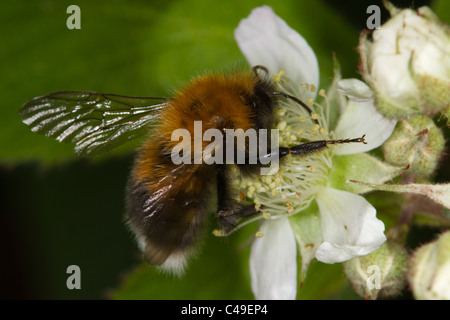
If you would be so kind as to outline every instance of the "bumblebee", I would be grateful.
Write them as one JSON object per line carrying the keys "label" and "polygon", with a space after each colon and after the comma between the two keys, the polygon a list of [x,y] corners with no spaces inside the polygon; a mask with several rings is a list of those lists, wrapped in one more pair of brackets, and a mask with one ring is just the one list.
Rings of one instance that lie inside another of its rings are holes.
{"label": "bumblebee", "polygon": [[[213,192],[217,192],[217,208],[216,215],[218,227],[226,233],[234,228],[240,220],[260,213],[253,205],[240,205],[234,199],[229,181],[229,165],[224,162],[212,164],[194,162],[174,164],[171,156],[179,141],[172,140],[172,132],[181,128],[193,133],[195,121],[202,121],[202,134],[209,129],[224,131],[232,129],[271,129],[274,111],[280,99],[292,99],[311,114],[311,109],[299,99],[286,93],[277,91],[275,83],[268,75],[267,69],[257,65],[251,70],[229,73],[208,73],[193,79],[182,89],[175,92],[173,98],[135,97],[77,91],[62,91],[35,98],[23,105],[20,111],[21,119],[34,131],[56,139],[61,142],[74,142],[76,153],[83,154],[100,153],[143,135],[148,136],[137,153],[127,187],[127,205],[126,222],[134,233],[147,261],[151,264],[176,272],[183,270],[187,260],[193,252],[208,219],[208,204]],[[312,141],[288,148],[282,146],[275,152],[270,149],[265,156],[281,158],[289,154],[306,155],[324,150],[329,144],[364,142],[364,137],[353,139]],[[238,165],[239,170],[246,175],[257,174],[262,163],[252,164],[246,163]],[[206,148],[210,142],[203,142],[202,149]],[[185,143],[194,143],[193,139]]]}

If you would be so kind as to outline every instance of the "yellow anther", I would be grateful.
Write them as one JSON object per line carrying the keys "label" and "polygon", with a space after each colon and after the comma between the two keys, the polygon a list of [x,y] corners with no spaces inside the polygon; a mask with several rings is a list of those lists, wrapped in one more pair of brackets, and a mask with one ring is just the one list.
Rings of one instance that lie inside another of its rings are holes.
{"label": "yellow anther", "polygon": [[214,229],[216,230],[212,230],[214,231],[212,232],[214,236],[221,237],[225,236],[226,234],[227,233],[222,230]]}
{"label": "yellow anther", "polygon": [[315,124],[312,129],[312,133],[313,135],[317,135],[317,133],[319,130],[320,126],[317,124]]}
{"label": "yellow anther", "polygon": [[326,93],[325,89],[320,89],[318,94],[323,97],[327,96],[326,95]]}
{"label": "yellow anther", "polygon": [[289,207],[293,206],[294,204],[295,203],[291,200],[287,200],[285,203],[286,206]]}
{"label": "yellow anther", "polygon": [[281,69],[278,73],[273,76],[273,78],[274,82],[279,83],[277,82],[281,82],[282,75],[283,77],[285,74],[285,70],[283,69]]}
{"label": "yellow anther", "polygon": [[271,214],[267,212],[264,212],[262,215],[263,218],[266,219],[270,219],[271,218]]}
{"label": "yellow anther", "polygon": [[282,130],[284,130],[286,128],[287,124],[285,121],[281,121],[279,124],[278,122],[277,129]]}
{"label": "yellow anther", "polygon": [[312,113],[311,115],[311,119],[316,120],[320,118],[320,115],[317,113]]}

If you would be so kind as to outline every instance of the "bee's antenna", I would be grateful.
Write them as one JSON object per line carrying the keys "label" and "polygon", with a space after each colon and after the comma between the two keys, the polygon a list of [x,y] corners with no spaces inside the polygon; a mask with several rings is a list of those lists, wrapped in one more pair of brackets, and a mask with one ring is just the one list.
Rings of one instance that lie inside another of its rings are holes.
{"label": "bee's antenna", "polygon": [[269,70],[264,66],[260,65],[255,65],[257,66],[252,67],[252,70],[255,75],[255,76],[259,77],[259,75],[258,70],[262,70],[263,71],[267,74],[269,74]]}
{"label": "bee's antenna", "polygon": [[[292,100],[300,105],[311,115],[313,112],[309,106],[305,103],[299,99],[291,95],[281,92],[276,91],[271,93],[273,95],[279,95]],[[317,125],[318,123],[317,119],[314,119],[314,121]]]}
{"label": "bee's antenna", "polygon": [[[305,103],[299,99],[293,96],[283,92],[275,91],[270,94],[275,95],[279,95],[292,100],[300,105],[311,115],[313,112],[309,106]],[[264,66],[260,65],[257,65],[252,68],[252,70],[256,77],[260,77],[258,71],[261,70],[267,74],[269,74],[269,70]],[[317,125],[319,123],[318,122],[315,118],[314,121]]]}

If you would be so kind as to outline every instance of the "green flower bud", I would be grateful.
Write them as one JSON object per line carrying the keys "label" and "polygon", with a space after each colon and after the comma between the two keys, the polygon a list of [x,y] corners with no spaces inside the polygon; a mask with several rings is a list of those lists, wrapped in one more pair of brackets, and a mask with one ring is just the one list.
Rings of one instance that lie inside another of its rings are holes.
{"label": "green flower bud", "polygon": [[352,259],[343,263],[344,267],[344,271],[347,277],[350,281],[355,291],[363,298],[370,299],[393,297],[399,294],[406,284],[406,278],[405,274],[407,257],[407,252],[401,245],[388,241],[375,251],[365,256]]}
{"label": "green flower bud", "polygon": [[409,261],[409,269],[407,273],[408,280],[412,289],[414,295],[416,299],[427,300],[433,300],[437,299],[450,300],[450,230],[441,235],[438,239],[417,249]]}
{"label": "green flower bud", "polygon": [[415,176],[422,177],[429,176],[435,169],[442,154],[445,144],[445,140],[441,131],[430,118],[423,116],[416,116],[407,120],[399,121],[395,130],[388,140],[383,144],[382,149],[384,154],[385,160],[389,163],[397,166],[408,167],[408,173]]}
{"label": "green flower bud", "polygon": [[361,69],[364,79],[373,89],[379,111],[387,117],[395,119],[403,119],[416,114],[423,114],[431,116],[444,110],[450,103],[450,28],[439,20],[435,14],[427,7],[421,7],[417,12],[410,9],[398,10],[388,3],[386,7],[390,10],[392,17],[383,26],[372,33],[372,40],[368,39],[368,33],[362,33],[359,48],[361,59]]}

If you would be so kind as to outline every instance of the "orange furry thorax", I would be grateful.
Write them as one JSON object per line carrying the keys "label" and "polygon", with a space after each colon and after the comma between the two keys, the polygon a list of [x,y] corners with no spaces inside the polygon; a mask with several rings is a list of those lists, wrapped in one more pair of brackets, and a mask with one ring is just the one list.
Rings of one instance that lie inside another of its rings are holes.
{"label": "orange furry thorax", "polygon": [[[233,74],[221,73],[207,74],[194,79],[183,88],[175,92],[174,97],[170,99],[168,104],[161,114],[160,123],[156,130],[142,147],[136,163],[135,174],[135,179],[147,182],[148,187],[153,188],[161,187],[159,181],[172,172],[176,166],[170,159],[170,151],[180,142],[171,140],[172,132],[177,129],[185,129],[190,132],[193,144],[194,134],[194,121],[202,121],[202,134],[208,129],[215,128],[221,130],[226,129],[241,129],[246,130],[254,126],[252,110],[247,101],[254,93],[254,88],[258,80],[251,72],[242,72]],[[199,166],[192,166],[189,171],[196,171]],[[205,141],[202,148],[204,148],[211,142]]]}
{"label": "orange furry thorax", "polygon": [[223,129],[224,128],[240,128],[244,130],[249,128],[253,125],[250,121],[251,117],[251,109],[245,104],[246,98],[252,96],[257,79],[250,73],[238,73],[236,74],[207,74],[199,77],[193,80],[182,90],[178,90],[166,109],[161,115],[162,123],[160,127],[160,133],[166,136],[171,134],[176,128],[185,128],[192,132],[194,121],[202,121],[203,126],[203,130],[211,128]]}

